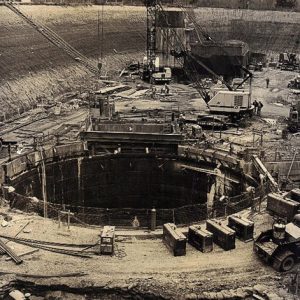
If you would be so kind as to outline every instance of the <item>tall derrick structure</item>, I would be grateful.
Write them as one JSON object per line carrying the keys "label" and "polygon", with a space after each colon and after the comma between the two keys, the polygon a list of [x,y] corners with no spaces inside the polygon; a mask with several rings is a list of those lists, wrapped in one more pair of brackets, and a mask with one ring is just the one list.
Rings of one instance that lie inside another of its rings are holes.
{"label": "tall derrick structure", "polygon": [[145,58],[144,63],[143,78],[146,79],[150,79],[152,74],[155,72],[156,67],[158,67],[156,64],[156,39],[157,17],[157,0],[145,0],[144,3],[146,7],[147,13],[147,29],[146,52],[146,60]]}
{"label": "tall derrick structure", "polygon": [[157,53],[160,59],[160,64],[165,66],[176,67],[180,67],[180,65],[175,57],[176,53],[178,54],[182,51],[182,47],[186,51],[190,51],[190,44],[189,46],[191,28],[188,28],[183,11],[173,10],[164,10],[164,13],[159,13],[157,19],[156,37]]}
{"label": "tall derrick structure", "polygon": [[186,50],[186,45],[187,35],[185,31],[184,13],[182,11],[174,10],[164,10],[158,0],[145,0],[144,2],[147,12],[147,29],[146,52],[146,57],[144,60],[143,78],[148,81],[154,73],[161,71],[163,67],[182,67],[183,63],[183,56],[182,58],[182,62],[178,62],[178,58],[174,58],[174,52],[182,52],[183,49]]}

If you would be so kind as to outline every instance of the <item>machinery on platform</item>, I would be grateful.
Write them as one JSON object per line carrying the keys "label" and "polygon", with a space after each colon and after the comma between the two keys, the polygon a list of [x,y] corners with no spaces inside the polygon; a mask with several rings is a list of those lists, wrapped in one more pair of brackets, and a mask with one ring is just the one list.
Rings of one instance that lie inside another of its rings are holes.
{"label": "machinery on platform", "polygon": [[287,224],[282,220],[280,219],[273,224],[273,228],[262,232],[256,239],[254,243],[254,250],[262,260],[271,265],[278,271],[290,271],[294,266],[300,257],[300,214],[296,214],[292,222]]}
{"label": "machinery on platform", "polygon": [[159,58],[156,53],[156,42],[157,20],[157,16],[159,12],[156,0],[145,0],[144,3],[146,7],[147,11],[147,28],[146,51],[146,56],[143,61],[142,68],[140,72],[141,78],[144,80],[154,84],[159,83],[170,83],[172,77],[171,68],[167,67],[161,67],[160,64]]}
{"label": "machinery on platform", "polygon": [[160,83],[158,84],[162,84],[166,83],[168,84],[171,82],[172,76],[171,68],[167,67],[162,67],[157,70],[157,71],[152,74],[151,82],[155,84]]}
{"label": "machinery on platform", "polygon": [[[242,66],[238,66],[242,69],[244,76],[239,84],[232,86],[201,61],[194,56],[184,43],[174,28],[169,27],[168,35],[162,31],[161,33],[165,41],[169,44],[170,52],[181,66],[189,79],[194,83],[194,86],[207,105],[210,113],[215,114],[229,115],[234,121],[246,115],[252,115],[254,107],[252,106],[251,95],[251,83],[253,75],[249,70]],[[150,81],[154,80],[159,81],[155,77],[155,72],[158,72],[159,61],[156,55],[156,19],[159,14],[165,21],[168,24],[167,16],[159,0],[143,0],[147,10],[147,54],[146,61],[143,65],[143,78]],[[201,67],[205,70],[216,80],[218,80],[224,84],[226,88],[219,89],[211,93],[197,70],[197,66]],[[156,76],[160,79],[169,79],[166,70]],[[197,35],[203,35],[205,39],[214,42],[210,36],[201,30]],[[240,89],[248,79],[250,81],[249,88],[245,89]],[[195,30],[200,27],[198,24],[194,24]],[[193,24],[196,21],[192,18],[190,18]],[[215,45],[219,45],[216,41]]]}
{"label": "machinery on platform", "polygon": [[279,66],[281,70],[284,70],[293,71],[299,68],[299,62],[296,54],[294,53],[280,53],[279,58]]}

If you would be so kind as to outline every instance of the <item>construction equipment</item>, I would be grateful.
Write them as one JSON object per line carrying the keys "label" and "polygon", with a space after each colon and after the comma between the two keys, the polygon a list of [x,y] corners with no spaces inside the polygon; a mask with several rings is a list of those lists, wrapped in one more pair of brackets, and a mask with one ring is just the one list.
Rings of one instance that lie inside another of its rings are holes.
{"label": "construction equipment", "polygon": [[299,68],[299,62],[296,54],[294,53],[280,53],[279,58],[279,66],[281,70],[284,70],[293,71]]}
{"label": "construction equipment", "polygon": [[141,71],[140,72],[142,80],[148,81],[152,83],[169,83],[171,80],[171,69],[168,67],[160,67],[159,57],[156,54],[156,41],[157,19],[159,11],[159,7],[156,0],[144,0],[144,4],[147,10],[147,28],[146,51],[146,56],[144,59]]}
{"label": "construction equipment", "polygon": [[273,266],[274,269],[278,271],[290,271],[294,266],[297,261],[300,257],[300,215],[297,213],[291,223],[286,224],[280,219],[273,224],[273,228],[262,232],[257,238],[254,243],[254,250],[261,259],[267,263]]}
{"label": "construction equipment", "polygon": [[163,68],[159,68],[158,71],[154,72],[152,75],[151,82],[154,84],[162,84],[166,83],[168,84],[171,82],[172,76],[171,68],[167,67],[161,67]]}
{"label": "construction equipment", "polygon": [[300,111],[300,101],[297,101],[297,102],[293,104],[290,110],[289,115],[287,122],[288,124],[287,128],[289,132],[294,133],[298,132],[298,131],[300,127],[300,115],[299,117]]}
{"label": "construction equipment", "polygon": [[296,89],[300,89],[300,75],[296,75],[298,76],[289,82],[287,87],[289,88]]}
{"label": "construction equipment", "polygon": [[[207,104],[209,109],[209,112],[213,114],[222,114],[229,115],[234,122],[244,116],[248,116],[253,114],[253,108],[251,101],[251,86],[253,75],[248,69],[241,65],[238,65],[245,75],[244,78],[241,78],[238,83],[234,81],[232,85],[227,82],[220,76],[198,59],[187,49],[184,52],[186,61],[192,61],[192,70],[189,74],[194,73],[197,68],[193,67],[193,64],[199,65],[204,69],[216,80],[221,81],[226,88],[216,89],[210,93],[207,90],[199,78],[195,81],[197,85],[197,90]],[[214,40],[208,33],[204,31],[198,23],[194,14],[193,11],[189,12],[185,9],[183,9],[197,34],[201,43],[210,43],[214,46],[222,49],[226,56],[226,51],[222,48],[222,44]],[[249,80],[249,86],[246,90],[243,85]]]}
{"label": "construction equipment", "polygon": [[108,255],[112,255],[114,252],[115,234],[115,226],[104,226],[101,234],[100,241],[100,254]]}
{"label": "construction equipment", "polygon": [[251,94],[249,91],[239,90],[231,91],[225,90],[221,90],[216,92],[212,98],[208,103],[210,113],[215,114],[222,114],[226,115],[231,116],[232,120],[234,121],[244,116],[251,116],[253,113],[253,108],[251,102]]}
{"label": "construction equipment", "polygon": [[[183,69],[187,76],[194,84],[195,88],[206,103],[211,114],[223,114],[231,116],[234,121],[245,115],[252,115],[253,111],[253,107],[251,101],[251,82],[253,76],[251,72],[242,66],[240,67],[246,75],[242,82],[234,88],[220,76],[193,55],[188,47],[183,42],[181,38],[173,28],[169,27],[168,36],[163,30],[161,33],[166,42],[169,44],[170,52],[176,59],[179,64]],[[158,65],[158,60],[155,53],[156,47],[155,40],[156,42],[156,19],[158,14],[165,19],[166,25],[168,23],[166,14],[159,0],[145,0],[144,3],[147,9],[147,62],[145,72],[145,78],[150,78],[155,71]],[[227,89],[216,90],[213,94],[210,94],[207,87],[201,78],[197,70],[197,65],[198,65],[208,72],[211,76],[225,85]],[[198,36],[204,36],[205,39],[213,42],[212,38],[206,33],[202,29]],[[238,89],[243,84],[250,79],[249,89],[245,90]],[[194,18],[189,15],[191,21],[194,25],[195,30],[200,27],[196,22]]]}

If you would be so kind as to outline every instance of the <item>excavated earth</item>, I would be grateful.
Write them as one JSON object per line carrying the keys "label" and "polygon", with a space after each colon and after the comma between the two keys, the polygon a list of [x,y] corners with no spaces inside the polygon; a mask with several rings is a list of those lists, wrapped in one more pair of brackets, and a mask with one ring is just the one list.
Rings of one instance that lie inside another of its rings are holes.
{"label": "excavated earth", "polygon": [[[32,299],[215,299],[294,299],[293,295],[287,293],[287,287],[292,283],[293,275],[276,273],[272,268],[264,265],[253,253],[252,244],[239,241],[235,250],[225,252],[216,246],[213,253],[202,254],[188,245],[186,257],[173,257],[161,241],[161,229],[154,233],[140,231],[118,231],[116,255],[112,257],[94,255],[89,259],[72,257],[40,250],[24,257],[24,264],[16,265],[2,256],[0,262],[0,299],[13,287],[33,294]],[[27,109],[44,99],[51,101],[62,93],[95,87],[95,78],[91,79],[90,74],[40,35],[4,6],[0,6],[0,103],[3,113],[14,113],[21,108]],[[282,51],[299,51],[300,13],[243,10],[205,9],[196,9],[196,18],[215,39],[241,39],[248,42],[252,51],[262,51],[270,55]],[[145,47],[145,9],[141,7],[104,6],[104,40],[103,45],[104,67],[108,75],[117,75],[124,65],[135,59],[142,59]],[[87,56],[96,61],[100,49],[97,35],[98,14],[101,23],[101,9],[97,6],[78,7],[34,6],[25,5],[20,7],[23,12],[54,30],[73,46]],[[1,207],[1,223],[5,213],[13,216],[7,227],[1,227],[1,234],[14,236],[19,232],[20,237],[66,243],[94,243],[98,241],[99,228],[88,228],[73,226],[68,230],[65,225],[58,228],[57,220],[45,220],[38,216],[10,210],[6,207]],[[265,106],[263,113],[267,117],[274,115],[287,116],[288,109],[272,105],[282,98],[286,98],[286,81],[293,78],[293,72],[283,74],[280,70],[268,70],[256,75],[254,84],[256,88],[254,94],[256,98],[264,96]],[[255,234],[269,227],[272,221],[271,217],[264,212],[252,216],[256,225]],[[20,254],[33,249],[10,242],[11,246]],[[271,89],[264,89],[265,77],[271,75]],[[238,136],[236,140],[243,142],[246,136]],[[252,134],[249,128],[248,140],[252,140]],[[26,225],[26,230],[21,229]]]}
{"label": "excavated earth", "polygon": [[[95,81],[90,79],[89,73],[22,20],[5,6],[0,6],[0,89],[2,113],[15,113],[19,108],[27,109],[43,99],[51,101],[56,96],[64,92],[94,87]],[[96,62],[102,50],[103,54],[104,70],[103,75],[110,75],[117,74],[125,65],[133,60],[142,59],[145,51],[146,27],[146,12],[144,7],[139,6],[105,6],[102,17],[101,6],[85,6],[71,7],[23,5],[19,7],[22,12],[52,29],[78,50]],[[261,51],[270,55],[276,52],[299,51],[300,14],[295,12],[279,11],[264,11],[210,8],[198,8],[194,11],[198,23],[217,40],[239,39],[249,43],[251,51]],[[98,19],[100,27],[100,39],[98,33]],[[103,22],[103,43],[101,32]]]}
{"label": "excavated earth", "polygon": [[[162,242],[160,228],[153,232],[138,230],[125,230],[117,229],[115,256],[101,256],[94,254],[89,258],[79,258],[40,250],[24,257],[24,261],[20,266],[1,257],[0,297],[12,288],[17,288],[24,292],[29,292],[36,296],[31,299],[163,299],[256,299],[253,295],[259,296],[263,299],[293,299],[292,294],[288,294],[286,288],[289,279],[276,272],[270,267],[264,265],[253,252],[252,242],[236,241],[236,249],[229,251],[225,251],[215,245],[212,253],[202,253],[187,244],[187,256],[174,257]],[[56,220],[45,220],[39,216],[13,211],[2,208],[0,213],[7,213],[14,216],[7,227],[1,229],[1,234],[14,236],[27,224],[26,228],[18,236],[23,238],[45,240],[52,242],[83,244],[94,244],[98,241],[99,228],[94,228],[71,226],[69,231],[65,225],[59,227]],[[256,234],[269,227],[272,218],[264,212],[253,216],[256,226]],[[19,253],[23,253],[33,249],[26,246],[9,242],[11,246]],[[99,246],[84,252],[99,251]],[[249,216],[250,211],[246,210],[242,214]],[[180,228],[183,232],[188,229]]]}

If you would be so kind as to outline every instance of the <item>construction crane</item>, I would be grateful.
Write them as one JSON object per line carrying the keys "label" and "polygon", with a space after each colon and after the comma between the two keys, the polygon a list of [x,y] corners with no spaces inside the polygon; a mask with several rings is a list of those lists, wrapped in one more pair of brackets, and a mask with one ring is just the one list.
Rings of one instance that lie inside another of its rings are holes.
{"label": "construction crane", "polygon": [[[194,56],[182,41],[175,29],[169,26],[169,36],[166,36],[165,32],[161,31],[164,39],[169,45],[171,49],[170,53],[175,57],[187,76],[194,84],[195,88],[206,103],[211,113],[216,114],[223,114],[230,115],[233,120],[240,118],[243,115],[252,114],[253,108],[251,101],[251,81],[253,76],[252,73],[242,66],[241,67],[247,75],[240,83],[233,87],[206,65]],[[147,35],[147,67],[149,72],[153,72],[153,65],[155,65],[156,55],[155,56],[156,46],[156,24],[157,16],[159,15],[164,18],[164,20],[168,25],[168,19],[160,1],[158,0],[144,0],[147,11]],[[197,69],[197,65],[199,65],[215,78],[220,81],[226,86],[227,90],[219,90],[212,95],[207,87],[203,82]],[[192,23],[199,36],[202,35],[206,41],[207,40],[214,42],[210,36],[202,30],[200,32],[200,26],[196,23],[194,18],[189,15]],[[250,78],[250,87],[249,92],[241,90],[240,87]]]}
{"label": "construction crane", "polygon": [[147,11],[147,28],[146,51],[146,57],[144,58],[142,71],[141,78],[146,81],[150,81],[152,83],[170,83],[172,76],[171,72],[171,68],[167,67],[160,67],[159,58],[156,54],[156,38],[157,20],[159,11],[157,8],[157,2],[154,0],[145,0],[144,3],[146,7]]}
{"label": "construction crane", "polygon": [[7,2],[4,2],[5,6],[8,8],[24,20],[24,21],[50,41],[52,44],[61,49],[72,58],[77,62],[82,65],[92,73],[97,76],[99,76],[100,72],[97,66],[95,66],[93,62],[89,59],[83,55],[64,40],[52,30],[48,27],[38,22],[33,20],[22,12],[15,6],[11,3]]}
{"label": "construction crane", "polygon": [[[145,80],[150,80],[151,82],[151,77],[158,71],[159,63],[159,59],[156,54],[156,40],[157,22],[158,16],[162,17],[168,26],[169,25],[167,17],[165,12],[161,4],[158,0],[144,0],[144,4],[147,10],[147,36],[146,49],[147,55],[144,61],[143,66],[143,74],[142,78]],[[166,36],[165,32],[162,32],[164,38],[170,46],[171,50],[171,54],[175,57],[178,63],[186,73],[188,78],[195,83],[195,87],[200,94],[203,99],[208,100],[208,95],[205,90],[205,87],[199,79],[198,73],[194,65],[190,63],[188,67],[185,61],[185,57],[188,53],[186,47],[173,27],[169,26],[170,30],[169,34],[170,35]],[[160,75],[163,77],[163,74]],[[180,49],[179,51],[176,49]]]}

